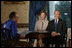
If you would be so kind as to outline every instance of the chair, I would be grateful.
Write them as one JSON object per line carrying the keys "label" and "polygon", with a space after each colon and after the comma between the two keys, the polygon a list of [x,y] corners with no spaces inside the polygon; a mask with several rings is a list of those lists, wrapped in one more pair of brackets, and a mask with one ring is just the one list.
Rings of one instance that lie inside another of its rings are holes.
{"label": "chair", "polygon": [[71,46],[71,40],[70,38],[68,42],[69,46],[70,48]]}
{"label": "chair", "polygon": [[67,47],[71,47],[71,28],[68,28],[67,33]]}
{"label": "chair", "polygon": [[11,45],[13,42],[12,38],[13,40],[13,38],[16,39],[13,37],[11,36],[9,30],[5,28],[2,28],[1,31],[1,44],[3,47],[7,47],[11,46]]}
{"label": "chair", "polygon": [[[63,34],[62,39],[63,37],[63,41],[60,45],[59,43],[60,47],[66,47],[67,45],[67,35],[65,34]],[[55,47],[56,44],[54,43],[49,45],[51,46],[49,47]]]}
{"label": "chair", "polygon": [[10,34],[9,30],[5,28],[2,28],[1,31],[2,31],[1,34],[1,47],[29,47],[27,46],[31,47],[33,45],[31,45],[27,42],[23,41],[19,41],[17,37],[12,37]]}
{"label": "chair", "polygon": [[66,47],[67,45],[67,34],[64,34],[63,39],[64,37],[64,40],[62,44],[61,45],[60,43],[61,47]]}

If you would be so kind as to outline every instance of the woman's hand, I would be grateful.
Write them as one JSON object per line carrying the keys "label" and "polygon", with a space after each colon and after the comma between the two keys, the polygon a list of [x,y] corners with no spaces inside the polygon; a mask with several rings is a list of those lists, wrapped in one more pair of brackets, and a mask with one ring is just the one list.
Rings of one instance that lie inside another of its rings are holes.
{"label": "woman's hand", "polygon": [[21,34],[20,37],[22,39],[24,39],[24,35]]}

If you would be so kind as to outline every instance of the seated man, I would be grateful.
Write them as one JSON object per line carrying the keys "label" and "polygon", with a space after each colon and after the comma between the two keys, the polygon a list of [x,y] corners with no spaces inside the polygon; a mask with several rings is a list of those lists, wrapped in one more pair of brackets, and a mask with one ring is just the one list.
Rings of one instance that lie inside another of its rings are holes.
{"label": "seated man", "polygon": [[17,15],[16,12],[11,12],[9,16],[9,20],[7,21],[3,24],[3,28],[5,28],[9,30],[11,36],[14,37],[20,38],[24,38],[24,37],[21,33],[21,35],[17,33],[17,25],[16,24],[18,20],[16,19],[18,19],[16,15]]}
{"label": "seated man", "polygon": [[67,27],[65,22],[61,19],[60,18],[60,12],[57,10],[55,10],[54,15],[54,20],[50,21],[46,30],[50,32],[51,34],[50,39],[47,40],[49,40],[48,43],[53,43],[57,45],[55,46],[59,46],[59,44],[60,44],[64,41],[63,38],[64,40],[63,36],[67,33]]}

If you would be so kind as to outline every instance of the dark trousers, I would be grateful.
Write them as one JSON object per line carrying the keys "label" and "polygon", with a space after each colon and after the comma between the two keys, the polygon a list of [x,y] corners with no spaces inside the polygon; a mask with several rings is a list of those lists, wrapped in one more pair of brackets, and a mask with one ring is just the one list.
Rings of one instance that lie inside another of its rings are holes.
{"label": "dark trousers", "polygon": [[56,36],[54,37],[50,36],[49,38],[45,39],[43,39],[43,43],[45,44],[45,47],[49,47],[49,44],[56,44],[56,47],[60,46],[60,44],[62,44],[64,40],[65,39],[61,36]]}

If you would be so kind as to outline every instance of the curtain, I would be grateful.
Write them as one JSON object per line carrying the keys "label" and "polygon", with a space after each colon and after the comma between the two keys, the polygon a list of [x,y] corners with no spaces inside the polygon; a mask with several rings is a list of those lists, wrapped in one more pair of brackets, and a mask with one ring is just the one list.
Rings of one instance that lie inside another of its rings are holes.
{"label": "curtain", "polygon": [[40,12],[40,11],[44,9],[45,5],[46,2],[44,1],[30,1],[30,5],[29,12],[29,31],[34,31],[36,20],[36,14]]}

